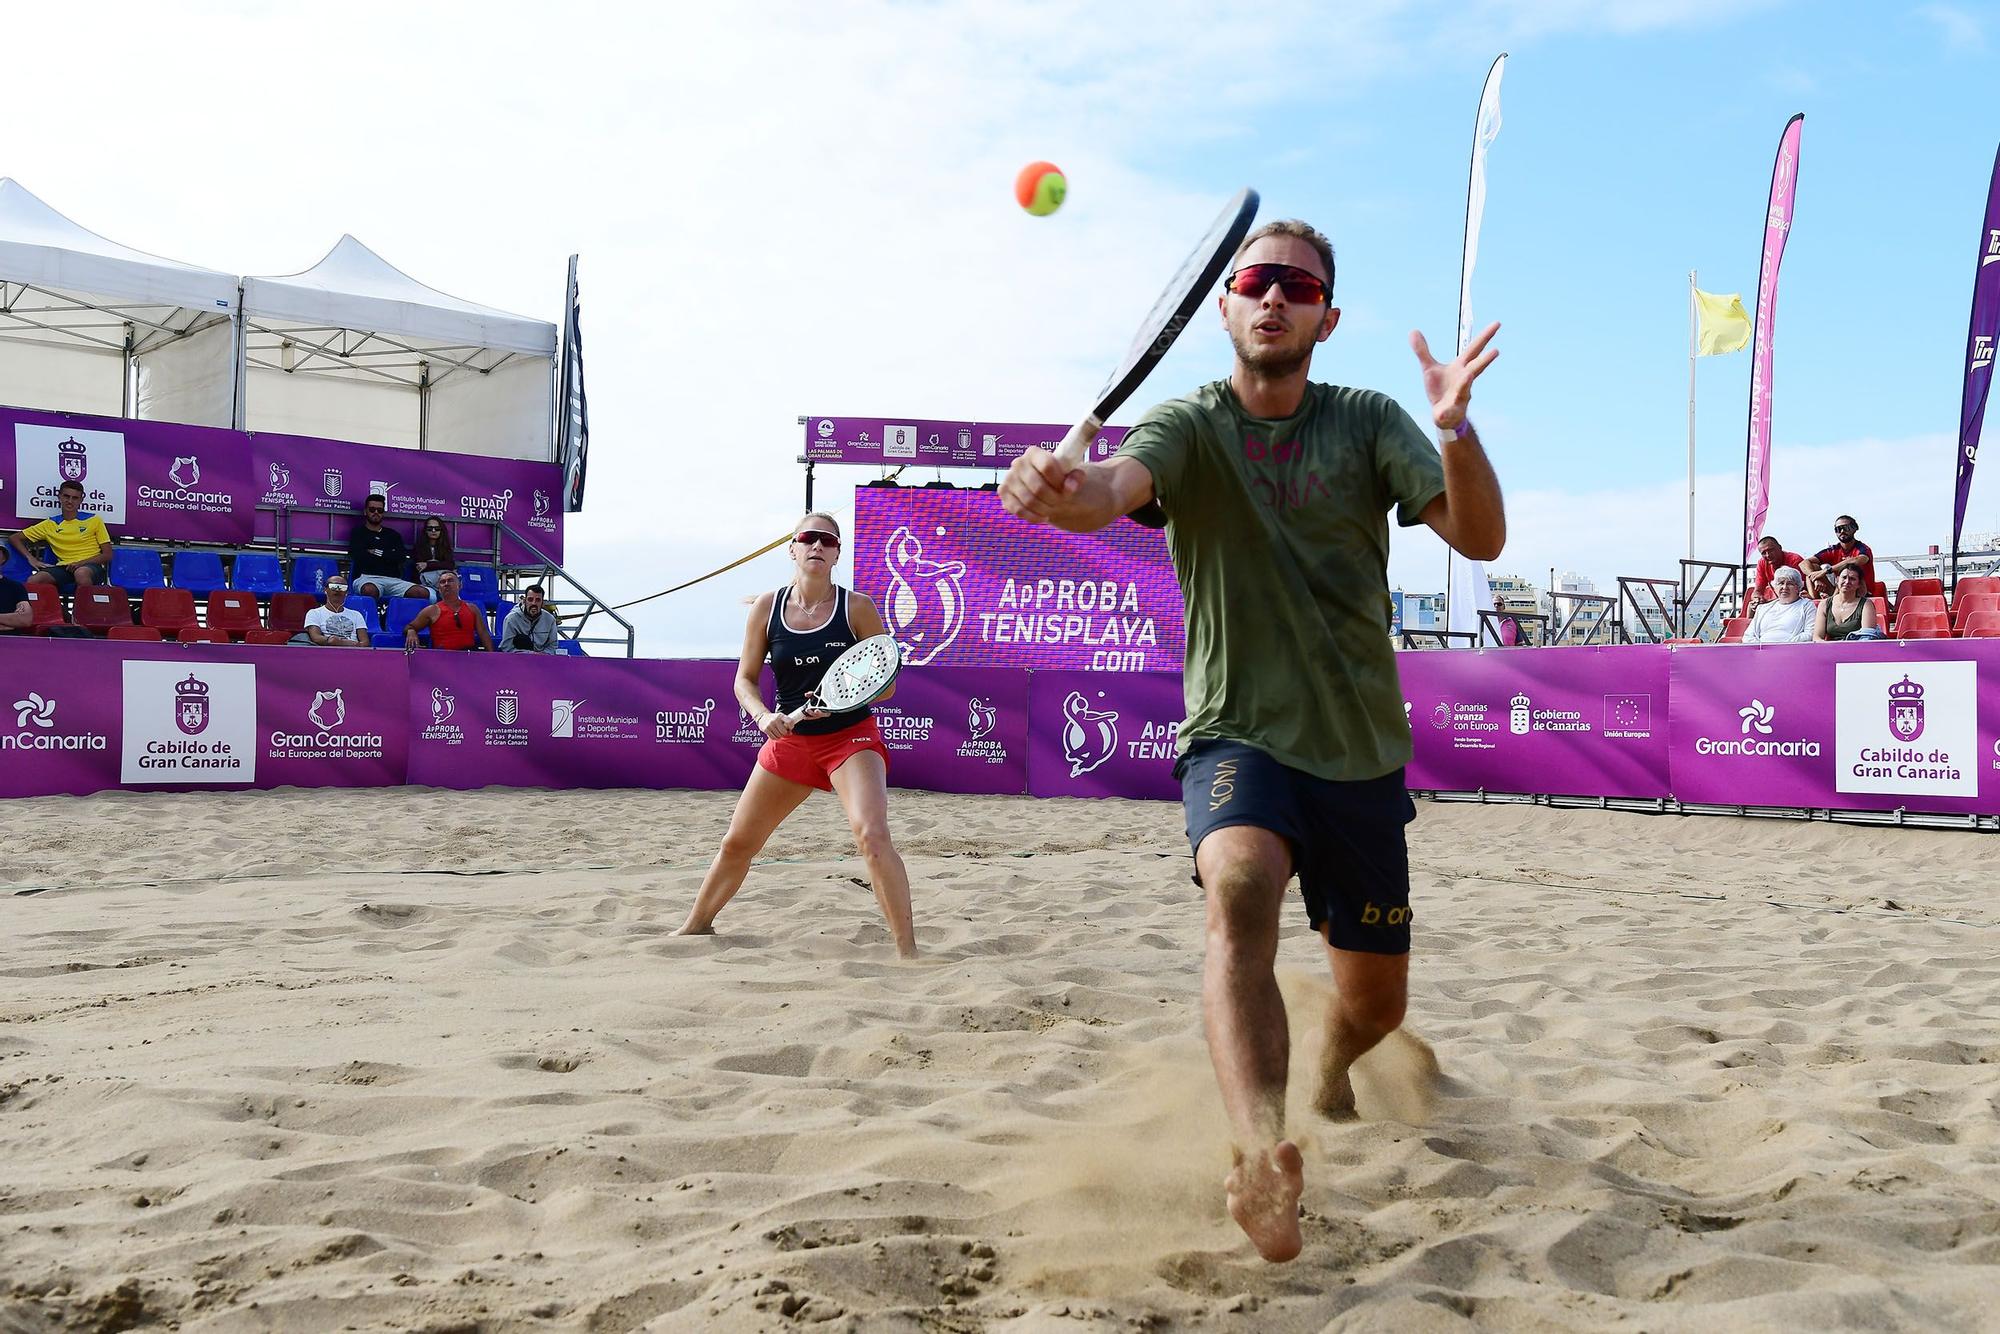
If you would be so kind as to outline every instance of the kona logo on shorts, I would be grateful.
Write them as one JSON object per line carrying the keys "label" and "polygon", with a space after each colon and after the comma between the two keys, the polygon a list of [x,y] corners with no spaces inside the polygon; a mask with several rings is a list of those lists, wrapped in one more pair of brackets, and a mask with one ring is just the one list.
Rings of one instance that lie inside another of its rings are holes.
{"label": "kona logo on shorts", "polygon": [[1218,763],[1210,788],[1210,800],[1208,810],[1212,812],[1219,810],[1233,800],[1238,762],[1233,759]]}

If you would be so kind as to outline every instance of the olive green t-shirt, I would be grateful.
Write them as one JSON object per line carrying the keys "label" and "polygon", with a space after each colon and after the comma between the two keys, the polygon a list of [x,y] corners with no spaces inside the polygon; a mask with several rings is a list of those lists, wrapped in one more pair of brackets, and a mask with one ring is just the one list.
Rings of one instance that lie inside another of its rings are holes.
{"label": "olive green t-shirt", "polygon": [[1199,738],[1231,739],[1253,745],[1289,766],[1332,780],[1378,778],[1408,763],[1412,748],[1389,630],[1391,606],[1386,580],[1391,506],[1402,526],[1415,526],[1423,509],[1444,490],[1442,460],[1432,441],[1394,400],[1380,392],[1311,383],[1297,413],[1280,421],[1251,417],[1224,379],[1151,409],[1117,451],[1146,465],[1168,519],[1167,538],[1186,606],[1185,721],[1179,734],[1182,747]]}

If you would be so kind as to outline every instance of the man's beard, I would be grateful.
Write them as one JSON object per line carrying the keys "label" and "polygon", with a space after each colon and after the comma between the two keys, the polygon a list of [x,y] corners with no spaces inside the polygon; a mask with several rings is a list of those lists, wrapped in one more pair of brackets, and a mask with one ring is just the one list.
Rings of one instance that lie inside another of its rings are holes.
{"label": "man's beard", "polygon": [[1248,342],[1232,328],[1230,335],[1237,359],[1240,363],[1260,376],[1271,379],[1282,379],[1298,371],[1309,363],[1314,345],[1309,339],[1302,347],[1296,348],[1278,345],[1262,345]]}

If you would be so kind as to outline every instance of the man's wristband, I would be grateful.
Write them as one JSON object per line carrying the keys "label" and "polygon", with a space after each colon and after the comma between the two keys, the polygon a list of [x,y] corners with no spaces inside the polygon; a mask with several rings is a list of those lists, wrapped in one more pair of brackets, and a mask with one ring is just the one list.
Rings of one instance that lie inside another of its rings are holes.
{"label": "man's wristband", "polygon": [[1455,427],[1445,428],[1438,428],[1438,440],[1440,445],[1447,445],[1466,438],[1474,433],[1468,417],[1460,421]]}

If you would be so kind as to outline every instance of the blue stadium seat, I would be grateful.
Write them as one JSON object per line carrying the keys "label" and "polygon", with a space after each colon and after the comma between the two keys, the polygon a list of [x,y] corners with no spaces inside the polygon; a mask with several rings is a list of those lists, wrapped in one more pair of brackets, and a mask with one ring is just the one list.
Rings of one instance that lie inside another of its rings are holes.
{"label": "blue stadium seat", "polygon": [[9,542],[6,547],[7,555],[4,565],[0,565],[0,577],[6,577],[24,583],[33,572],[33,568],[26,557],[22,556]]}
{"label": "blue stadium seat", "polygon": [[205,603],[208,593],[228,587],[225,577],[220,555],[214,552],[202,551],[185,551],[176,553],[173,563],[173,587],[191,592],[198,602]]}
{"label": "blue stadium seat", "polygon": [[362,617],[366,628],[370,631],[371,637],[379,634],[380,618],[379,607],[376,599],[371,596],[359,594],[350,594],[346,601],[345,606]]}
{"label": "blue stadium seat", "polygon": [[114,546],[108,574],[108,583],[128,590],[128,594],[141,594],[143,590],[167,587],[161,554],[156,551]]}
{"label": "blue stadium seat", "polygon": [[285,590],[282,570],[278,556],[272,553],[247,551],[237,554],[232,575],[231,586],[233,590],[252,592],[263,598]]}
{"label": "blue stadium seat", "polygon": [[310,593],[323,597],[326,579],[337,573],[339,563],[335,557],[326,556],[301,555],[293,558],[290,588],[294,591]]}
{"label": "blue stadium seat", "polygon": [[580,657],[588,656],[578,640],[571,638],[562,638],[557,640],[558,653],[563,656]]}
{"label": "blue stadium seat", "polygon": [[428,598],[412,596],[393,597],[387,602],[384,634],[400,643],[408,625],[429,603]]}
{"label": "blue stadium seat", "polygon": [[460,565],[457,570],[461,579],[461,597],[490,611],[499,603],[500,593],[496,570],[492,566],[476,565]]}
{"label": "blue stadium seat", "polygon": [[506,618],[515,607],[515,603],[505,599],[499,599],[493,611],[491,631],[497,646]]}

